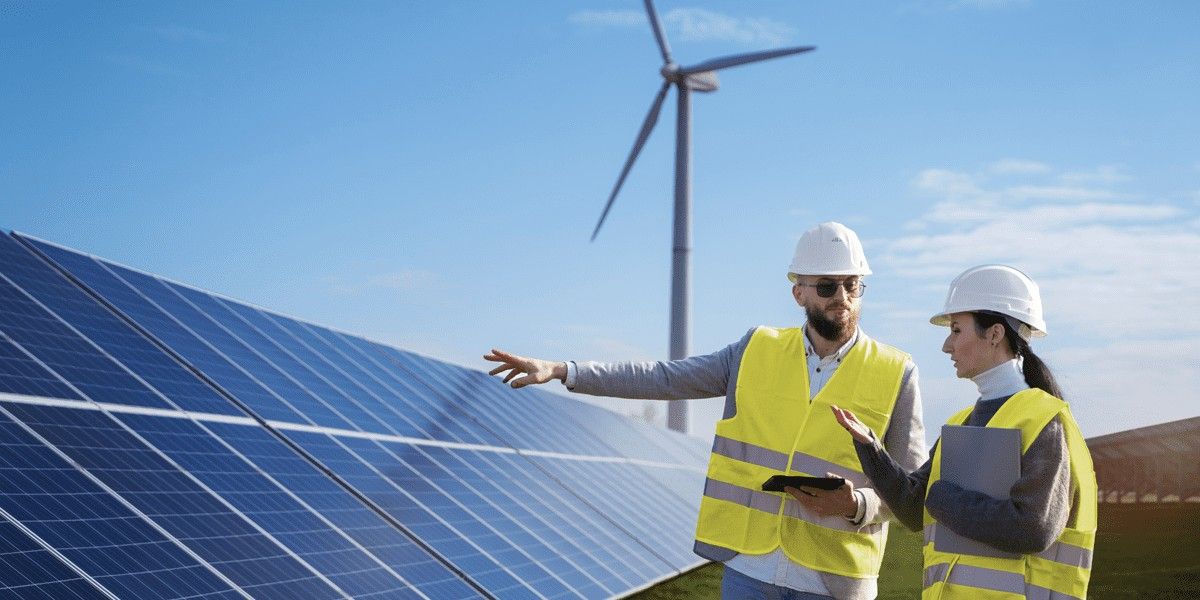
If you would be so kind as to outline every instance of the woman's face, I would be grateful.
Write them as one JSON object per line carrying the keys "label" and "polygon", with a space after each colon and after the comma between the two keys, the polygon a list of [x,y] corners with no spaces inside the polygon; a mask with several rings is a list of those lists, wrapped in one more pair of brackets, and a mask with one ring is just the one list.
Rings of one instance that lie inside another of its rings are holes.
{"label": "woman's face", "polygon": [[997,337],[995,331],[985,330],[983,337],[978,334],[973,314],[966,312],[950,314],[950,332],[942,347],[942,351],[949,354],[959,378],[971,378],[990,369],[1002,361],[999,356],[998,345],[1001,340],[989,339]]}

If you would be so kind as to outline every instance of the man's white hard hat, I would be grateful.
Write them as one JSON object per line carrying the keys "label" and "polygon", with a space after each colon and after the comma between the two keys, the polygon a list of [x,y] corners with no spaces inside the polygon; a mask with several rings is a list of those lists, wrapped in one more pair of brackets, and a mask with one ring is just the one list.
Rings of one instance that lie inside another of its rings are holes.
{"label": "man's white hard hat", "polygon": [[856,275],[863,276],[871,274],[862,246],[856,232],[838,222],[825,222],[805,232],[799,239],[788,274],[789,280],[795,283],[798,275]]}
{"label": "man's white hard hat", "polygon": [[1013,267],[993,264],[972,267],[955,278],[952,282],[942,311],[930,318],[933,325],[949,326],[951,314],[961,312],[990,311],[1004,315],[1020,323],[1012,323],[1020,336],[1027,340],[1031,337],[1043,337],[1047,334],[1039,287],[1029,276]]}

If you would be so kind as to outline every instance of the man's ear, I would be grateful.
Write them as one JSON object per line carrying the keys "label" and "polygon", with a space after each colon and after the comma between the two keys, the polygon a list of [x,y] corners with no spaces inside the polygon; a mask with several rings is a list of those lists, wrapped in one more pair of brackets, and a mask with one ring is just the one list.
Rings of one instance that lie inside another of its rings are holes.
{"label": "man's ear", "polygon": [[792,293],[795,300],[799,305],[803,306],[803,303],[801,297],[802,290],[800,285],[793,284],[792,289]]}

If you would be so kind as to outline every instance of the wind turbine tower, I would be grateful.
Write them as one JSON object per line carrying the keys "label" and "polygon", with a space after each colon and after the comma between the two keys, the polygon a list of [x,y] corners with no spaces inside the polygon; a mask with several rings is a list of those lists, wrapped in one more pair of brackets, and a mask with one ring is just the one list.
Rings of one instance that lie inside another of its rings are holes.
{"label": "wind turbine tower", "polygon": [[[716,72],[723,69],[814,50],[813,46],[794,47],[720,57],[689,66],[681,66],[673,60],[665,33],[651,0],[644,0],[649,21],[663,60],[660,72],[664,80],[641,127],[633,147],[614,186],[591,237],[595,240],[628,174],[656,123],[669,88],[675,86],[677,93],[676,154],[675,169],[670,326],[670,360],[686,358],[689,353],[691,218],[690,97],[692,92],[714,92],[719,86]],[[682,402],[668,403],[667,425],[670,429],[687,433],[687,404]]]}

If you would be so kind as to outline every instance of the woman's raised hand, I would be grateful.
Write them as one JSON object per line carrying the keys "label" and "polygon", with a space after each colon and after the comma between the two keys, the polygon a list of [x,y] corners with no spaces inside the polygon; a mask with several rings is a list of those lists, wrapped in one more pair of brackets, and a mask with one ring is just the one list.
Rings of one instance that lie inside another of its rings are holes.
{"label": "woman's raised hand", "polygon": [[871,443],[873,438],[871,431],[866,425],[859,421],[851,411],[842,409],[836,406],[831,406],[831,409],[836,419],[841,426],[849,432],[855,441],[865,443]]}

